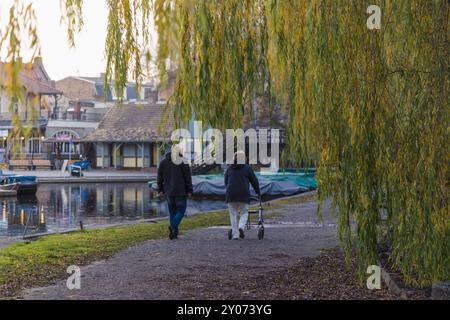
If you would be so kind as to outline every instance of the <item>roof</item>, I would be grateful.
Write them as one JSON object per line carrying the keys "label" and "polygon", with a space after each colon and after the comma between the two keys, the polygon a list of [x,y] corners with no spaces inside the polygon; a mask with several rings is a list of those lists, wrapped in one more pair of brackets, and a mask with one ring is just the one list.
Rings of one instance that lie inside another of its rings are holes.
{"label": "roof", "polygon": [[[112,102],[116,100],[113,96],[114,84],[114,80],[109,80],[106,89],[106,97],[105,92],[104,75],[103,74],[99,77],[87,77],[81,76],[71,77],[67,77],[59,81],[63,81],[69,79],[74,79],[86,82],[90,84],[94,87],[97,97],[106,99],[107,102]],[[128,101],[133,100],[141,100],[137,90],[137,86],[135,82],[127,82],[125,91],[125,95],[124,100]],[[148,89],[156,90],[152,84],[146,83],[141,84],[141,89]],[[81,98],[85,99],[85,96],[76,96],[70,98]]]}
{"label": "roof", "polygon": [[[26,63],[23,67],[19,74],[19,79],[22,84],[29,93],[39,94],[44,95],[61,95],[62,91],[57,90],[55,86],[55,82],[50,79],[42,63],[41,59],[36,59],[35,63]],[[6,69],[11,65],[8,63],[0,62],[0,85],[3,85],[3,81],[7,78],[6,73]]]}
{"label": "roof", "polygon": [[140,142],[161,141],[170,136],[173,126],[172,120],[170,121],[164,132],[159,132],[160,121],[167,109],[165,105],[148,104],[144,105],[140,105],[132,103],[121,106],[114,106],[107,112],[96,130],[87,136],[84,140],[88,142]]}
{"label": "roof", "polygon": [[[95,84],[99,84],[103,85],[104,83],[104,75],[102,74],[101,76],[97,77],[79,76],[73,78],[75,78],[87,81]],[[153,85],[149,83],[142,83],[142,87],[153,87]],[[127,82],[127,86],[136,86],[136,83],[134,82]],[[115,81],[111,79],[111,80],[107,81],[111,84],[115,83],[113,82]]]}

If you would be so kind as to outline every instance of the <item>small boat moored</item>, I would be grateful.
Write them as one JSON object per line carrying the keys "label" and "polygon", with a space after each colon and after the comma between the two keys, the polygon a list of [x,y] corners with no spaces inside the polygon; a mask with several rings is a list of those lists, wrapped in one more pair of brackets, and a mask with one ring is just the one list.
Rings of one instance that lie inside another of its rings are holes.
{"label": "small boat moored", "polygon": [[0,180],[0,197],[6,197],[13,196],[17,195],[17,192],[19,185],[18,183],[9,183],[7,178],[5,177],[1,177]]}
{"label": "small boat moored", "polygon": [[3,187],[16,190],[16,194],[34,194],[37,192],[38,180],[36,176],[32,176],[7,175],[9,176],[4,176],[0,178],[0,181],[4,181],[0,186],[5,186]]}

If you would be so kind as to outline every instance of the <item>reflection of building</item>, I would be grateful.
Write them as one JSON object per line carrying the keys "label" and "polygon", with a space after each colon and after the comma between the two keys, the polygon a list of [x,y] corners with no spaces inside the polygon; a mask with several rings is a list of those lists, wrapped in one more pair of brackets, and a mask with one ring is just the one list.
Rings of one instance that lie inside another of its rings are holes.
{"label": "reflection of building", "polygon": [[97,188],[96,193],[96,207],[98,216],[115,217],[122,217],[126,216],[127,218],[144,217],[149,217],[149,213],[152,211],[149,207],[150,201],[150,192],[145,187],[134,185],[119,185],[115,184],[110,186],[105,185],[101,188]]}
{"label": "reflection of building", "polygon": [[[23,87],[22,94],[22,98],[17,97],[12,98],[6,93],[5,86],[5,81],[8,77],[5,71],[12,66],[7,63],[0,62],[0,160],[5,158],[4,154],[11,150],[14,145],[14,151],[31,158],[37,158],[46,153],[45,145],[42,142],[52,110],[58,106],[58,101],[63,93],[55,88],[55,82],[51,80],[44,68],[41,58],[36,58],[34,62],[26,64],[19,74],[19,79]],[[32,128],[29,136],[18,136],[13,134],[14,122],[19,121],[27,126],[29,119],[34,119],[31,123]]]}
{"label": "reflection of building", "polygon": [[36,199],[34,198],[19,201],[12,199],[0,202],[1,210],[1,222],[5,229],[7,234],[12,236],[21,235],[25,232],[27,234],[46,231],[46,219],[43,206],[39,206]]}
{"label": "reflection of building", "polygon": [[172,126],[170,122],[165,128],[163,132],[159,132],[160,121],[164,114],[166,108],[164,105],[154,104],[141,105],[133,104],[129,104],[122,107],[114,107],[110,109],[96,130],[84,139],[85,142],[95,143],[96,147],[96,164],[97,168],[150,168],[158,165],[161,154],[161,147],[170,137]]}

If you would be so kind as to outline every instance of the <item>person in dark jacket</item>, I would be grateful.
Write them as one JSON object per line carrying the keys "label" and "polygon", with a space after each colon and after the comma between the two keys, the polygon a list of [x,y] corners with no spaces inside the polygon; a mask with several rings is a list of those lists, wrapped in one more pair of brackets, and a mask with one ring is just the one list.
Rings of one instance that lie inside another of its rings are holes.
{"label": "person in dark jacket", "polygon": [[[238,151],[235,155],[235,163],[229,166],[224,177],[226,189],[226,202],[227,202],[230,214],[230,219],[232,230],[232,236],[234,240],[245,237],[244,230],[248,220],[248,209],[250,202],[250,183],[258,196],[260,193],[259,182],[252,168],[246,164],[237,164],[237,160],[239,153]],[[240,214],[240,219],[238,224],[237,218],[239,212]]]}
{"label": "person in dark jacket", "polygon": [[[169,238],[171,239],[177,239],[179,231],[179,226],[185,214],[187,206],[187,197],[191,197],[193,192],[192,178],[190,169],[188,165],[183,163],[179,165],[172,162],[171,152],[168,152],[160,163],[158,170],[157,182],[158,186],[158,190],[161,197],[166,196],[170,215]],[[174,147],[175,152],[179,152],[177,146]]]}

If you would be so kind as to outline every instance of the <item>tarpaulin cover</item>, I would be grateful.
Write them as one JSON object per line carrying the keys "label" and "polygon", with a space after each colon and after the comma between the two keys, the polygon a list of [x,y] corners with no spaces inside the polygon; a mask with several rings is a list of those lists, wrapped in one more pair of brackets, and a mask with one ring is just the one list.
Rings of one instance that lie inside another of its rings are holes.
{"label": "tarpaulin cover", "polygon": [[[281,196],[289,196],[313,190],[317,188],[317,184],[315,178],[315,174],[312,172],[305,173],[301,172],[286,172],[280,173],[257,174],[259,181],[262,196],[276,197]],[[194,195],[198,196],[225,197],[225,188],[223,175],[218,174],[212,175],[194,176],[192,180],[193,180]],[[148,183],[152,189],[157,190],[157,186],[154,180]],[[257,197],[252,187],[251,192],[252,197]]]}

